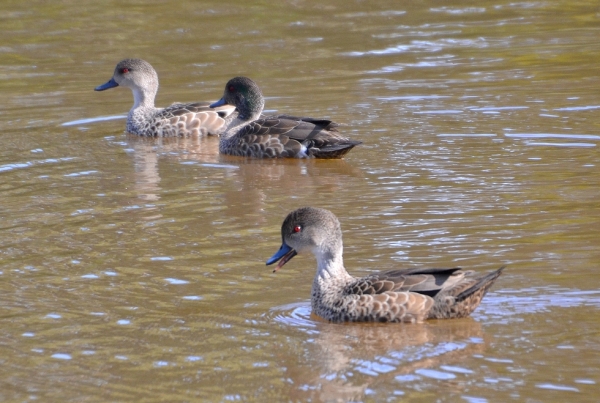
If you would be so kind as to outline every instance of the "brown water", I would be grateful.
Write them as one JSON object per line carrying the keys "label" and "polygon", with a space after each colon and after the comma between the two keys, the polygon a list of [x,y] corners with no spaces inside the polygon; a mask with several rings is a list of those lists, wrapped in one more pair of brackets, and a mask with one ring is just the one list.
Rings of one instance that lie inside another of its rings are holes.
{"label": "brown water", "polygon": [[[597,236],[600,223],[600,91],[600,12],[596,1],[400,2],[301,1],[105,3],[82,0],[57,2],[3,2],[0,6],[0,118],[2,146],[0,150],[0,400],[74,402],[244,401],[398,401],[534,402],[597,401],[600,390],[600,243]],[[298,257],[274,275],[263,263],[280,245],[279,225],[287,212],[304,204],[327,208],[339,215],[344,233],[346,267],[357,276],[376,270],[416,266],[461,266],[482,271],[509,266],[472,318],[410,326],[331,325],[310,315],[309,295],[315,264],[312,256]],[[330,118],[347,124],[344,133],[365,143],[340,161],[256,161],[218,156],[216,139],[141,140],[124,135],[124,116],[133,102],[129,91],[121,88],[96,94],[93,88],[109,79],[117,60],[140,56],[154,65],[162,82],[157,102],[217,100],[227,79],[248,74],[262,86],[269,111]]]}

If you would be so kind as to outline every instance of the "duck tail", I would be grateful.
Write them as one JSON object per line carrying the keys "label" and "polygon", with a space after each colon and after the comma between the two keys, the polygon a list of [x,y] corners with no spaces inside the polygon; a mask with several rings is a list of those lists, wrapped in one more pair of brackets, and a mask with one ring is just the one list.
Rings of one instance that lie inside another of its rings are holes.
{"label": "duck tail", "polygon": [[356,146],[363,143],[359,141],[348,140],[342,144],[329,145],[319,149],[310,149],[313,157],[320,159],[337,159],[342,158],[351,150]]}
{"label": "duck tail", "polygon": [[472,296],[476,293],[481,293],[481,299],[484,296],[495,281],[502,273],[506,266],[502,266],[502,267],[495,271],[483,276],[479,278],[477,282],[467,289],[455,296],[457,302],[461,302],[467,299]]}
{"label": "duck tail", "polygon": [[502,273],[506,266],[503,266],[495,271],[480,277],[471,279],[471,280],[458,285],[451,290],[436,297],[434,306],[430,312],[429,318],[434,319],[463,318],[470,315],[479,305],[485,295],[495,281]]}

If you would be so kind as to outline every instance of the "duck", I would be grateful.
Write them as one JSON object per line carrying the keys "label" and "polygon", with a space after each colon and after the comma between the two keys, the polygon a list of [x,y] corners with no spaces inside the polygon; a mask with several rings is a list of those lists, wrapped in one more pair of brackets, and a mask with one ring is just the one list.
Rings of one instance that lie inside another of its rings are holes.
{"label": "duck", "polygon": [[339,219],[329,210],[311,207],[302,207],[288,214],[281,226],[282,246],[265,264],[270,265],[279,262],[273,273],[277,271],[297,254],[312,252],[318,263],[312,286],[311,301],[313,313],[331,322],[381,322],[418,323],[431,319],[450,319],[467,317],[478,307],[485,294],[504,270],[504,266],[487,274],[482,274],[457,268],[434,268],[428,269],[416,268],[381,271],[359,278],[350,275],[344,267],[342,233]]}
{"label": "duck", "polygon": [[230,120],[228,126],[220,135],[219,151],[223,154],[259,158],[305,158],[336,159],[344,157],[349,151],[362,142],[349,139],[339,134],[338,129],[339,124],[326,119],[316,119],[308,117],[298,117],[290,115],[267,116],[261,115],[264,108],[264,98],[260,89],[254,81],[246,77],[235,77],[227,82],[223,97],[218,101],[209,106],[214,107],[235,106],[237,115]]}
{"label": "duck", "polygon": [[102,91],[120,86],[130,88],[133,94],[134,100],[133,108],[128,112],[126,127],[127,132],[135,135],[149,137],[167,137],[200,135],[218,135],[225,129],[230,119],[234,118],[235,107],[225,107],[216,109],[210,107],[211,102],[183,103],[175,103],[165,108],[155,108],[155,99],[159,85],[158,76],[154,68],[145,60],[133,58],[129,58],[120,61],[116,66],[112,78],[105,83],[96,87],[94,91]]}

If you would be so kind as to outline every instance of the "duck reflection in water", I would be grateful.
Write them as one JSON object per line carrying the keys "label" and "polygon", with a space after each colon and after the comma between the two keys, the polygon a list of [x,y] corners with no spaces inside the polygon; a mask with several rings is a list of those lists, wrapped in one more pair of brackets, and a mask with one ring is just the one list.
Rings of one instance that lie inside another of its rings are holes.
{"label": "duck reflection in water", "polygon": [[[399,324],[347,323],[342,325],[316,321],[316,327],[311,329],[311,336],[304,347],[307,352],[301,362],[287,370],[286,377],[293,380],[294,385],[303,385],[290,391],[291,401],[360,401],[365,399],[367,390],[382,384],[397,384],[399,390],[410,388],[418,389],[420,383],[427,382],[423,374],[447,380],[456,378],[455,371],[469,374],[471,364],[464,364],[465,368],[460,368],[460,363],[469,360],[474,354],[483,354],[487,344],[481,325],[470,317],[453,321],[430,321],[418,326],[408,326]],[[454,382],[445,386],[459,391],[468,388],[469,382]]]}
{"label": "duck reflection in water", "polygon": [[[283,198],[295,196],[298,188],[319,193],[329,192],[334,193],[358,181],[362,181],[364,176],[361,170],[342,159],[324,161],[289,159],[243,159],[218,153],[219,138],[198,136],[162,138],[150,138],[128,135],[126,147],[133,151],[134,173],[133,185],[138,199],[151,202],[160,200],[163,190],[160,185],[162,176],[172,174],[181,175],[180,170],[174,170],[173,162],[188,164],[196,167],[185,172],[199,178],[194,190],[190,190],[191,194],[197,194],[211,205],[219,205],[228,211],[227,216],[240,217],[252,214],[258,219],[257,224],[266,223],[268,216],[263,213],[273,199],[270,189],[278,189],[277,194]],[[161,161],[170,161],[163,166],[163,173],[160,167]],[[296,186],[288,186],[291,180]],[[154,210],[154,206],[144,208]],[[209,201],[216,196],[218,200]]]}

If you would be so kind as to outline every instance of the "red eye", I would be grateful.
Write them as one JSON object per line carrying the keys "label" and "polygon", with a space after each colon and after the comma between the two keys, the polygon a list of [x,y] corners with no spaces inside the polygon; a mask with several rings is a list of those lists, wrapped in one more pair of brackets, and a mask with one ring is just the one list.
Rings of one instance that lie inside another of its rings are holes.
{"label": "red eye", "polygon": [[229,92],[234,92],[235,90],[234,86],[231,86],[228,88]]}
{"label": "red eye", "polygon": [[302,230],[301,226],[296,226],[293,228],[293,232],[296,233],[302,232],[300,231]]}
{"label": "red eye", "polygon": [[127,68],[123,68],[122,71],[123,75],[124,74],[129,72],[129,69]]}

